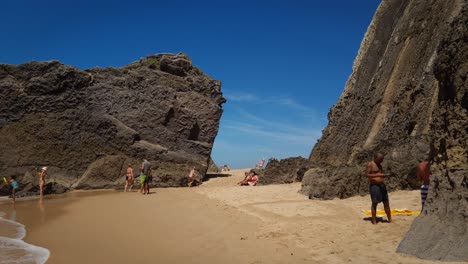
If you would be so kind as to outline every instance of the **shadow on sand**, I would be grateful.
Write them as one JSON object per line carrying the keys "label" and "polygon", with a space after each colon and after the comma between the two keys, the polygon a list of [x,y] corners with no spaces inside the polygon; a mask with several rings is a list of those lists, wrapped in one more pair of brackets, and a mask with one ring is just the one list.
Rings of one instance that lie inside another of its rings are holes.
{"label": "shadow on sand", "polygon": [[[377,217],[377,223],[389,223],[388,220],[384,220],[383,217]],[[367,217],[363,218],[364,221],[368,221],[370,222],[372,221],[372,217]]]}
{"label": "shadow on sand", "polygon": [[215,173],[207,173],[203,179],[203,182],[208,181],[210,179],[223,177],[227,177],[232,176],[231,174]]}

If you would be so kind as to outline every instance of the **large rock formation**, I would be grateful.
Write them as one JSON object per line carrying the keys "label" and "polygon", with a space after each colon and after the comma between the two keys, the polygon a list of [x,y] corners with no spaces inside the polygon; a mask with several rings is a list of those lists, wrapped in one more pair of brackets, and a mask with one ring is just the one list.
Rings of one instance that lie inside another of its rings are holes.
{"label": "large rock formation", "polygon": [[433,113],[432,132],[432,145],[435,151],[433,162],[433,175],[426,207],[422,215],[416,219],[411,229],[398,248],[399,252],[410,253],[422,258],[449,260],[463,260],[468,261],[468,155],[467,151],[468,133],[468,16],[468,5],[465,5],[461,16],[457,17],[452,25],[447,37],[441,44],[438,50],[438,57],[435,63],[434,70],[438,83],[437,102]]}
{"label": "large rock formation", "polygon": [[224,102],[221,91],[221,83],[206,75],[193,65],[190,59],[184,54],[159,54],[149,56],[121,68],[95,68],[83,71],[57,62],[32,62],[19,65],[0,64],[0,140],[2,147],[0,154],[0,171],[6,175],[16,175],[24,187],[28,183],[37,183],[35,169],[42,166],[49,166],[49,180],[71,188],[112,188],[123,184],[126,165],[131,163],[137,173],[143,157],[153,163],[156,186],[185,186],[189,167],[193,165],[203,174],[207,169],[213,143],[216,136]]}
{"label": "large rock formation", "polygon": [[468,260],[468,226],[467,140],[467,11],[467,0],[383,0],[376,13],[363,41],[353,67],[353,71],[339,100],[329,113],[329,123],[313,150],[310,159],[319,165],[307,171],[304,177],[302,192],[310,197],[329,199],[335,197],[343,198],[358,194],[367,194],[368,183],[364,175],[365,163],[372,159],[373,153],[378,151],[386,154],[384,169],[392,175],[386,179],[389,190],[418,188],[415,176],[415,168],[419,161],[429,156],[435,161],[426,213],[418,218],[398,250],[427,258],[450,260]]}
{"label": "large rock formation", "polygon": [[259,184],[263,185],[274,184],[280,184],[298,182],[302,181],[305,172],[311,167],[311,163],[308,159],[301,157],[293,157],[279,160],[274,159],[268,162],[264,170],[261,170],[259,180]]}
{"label": "large rock formation", "polygon": [[[439,55],[437,51],[450,27],[450,22],[459,14],[464,1],[456,0],[439,0],[435,1],[415,0],[411,1],[399,0],[384,0],[379,7],[361,45],[358,55],[353,66],[353,71],[339,100],[332,108],[329,114],[329,123],[310,155],[310,159],[321,166],[305,174],[303,192],[318,198],[348,197],[352,195],[367,193],[367,180],[363,175],[366,162],[371,160],[374,152],[379,151],[385,153],[384,169],[393,176],[386,179],[389,190],[418,188],[418,184],[415,179],[415,168],[419,160],[426,158],[431,148],[430,143],[431,127],[434,111],[437,106],[439,83],[434,74],[433,65]],[[328,179],[322,184],[316,183],[319,178]]]}

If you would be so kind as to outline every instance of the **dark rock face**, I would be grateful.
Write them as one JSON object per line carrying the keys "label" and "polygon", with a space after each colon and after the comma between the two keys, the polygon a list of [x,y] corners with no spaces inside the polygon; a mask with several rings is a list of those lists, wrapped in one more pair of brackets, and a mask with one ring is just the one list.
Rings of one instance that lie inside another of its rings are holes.
{"label": "dark rock face", "polygon": [[379,7],[365,37],[353,66],[353,71],[339,100],[332,108],[328,116],[329,123],[311,153],[310,158],[318,166],[304,175],[302,192],[312,197],[327,199],[338,197],[344,198],[358,194],[368,194],[368,182],[364,175],[365,165],[377,151],[387,154],[383,164],[385,172],[392,175],[385,180],[389,190],[419,188],[415,173],[417,163],[427,157],[431,149],[431,126],[438,99],[438,82],[434,73],[434,62],[439,56],[437,50],[450,27],[450,23],[459,13],[466,1],[447,0],[424,1],[384,0]]}
{"label": "dark rock face", "polygon": [[274,184],[278,184],[298,182],[302,181],[303,176],[306,171],[311,167],[311,163],[309,160],[302,157],[294,157],[280,160],[272,160],[267,164],[265,169],[260,171],[261,172],[255,171],[260,175],[259,180],[259,184],[263,185]]}
{"label": "dark rock face", "polygon": [[32,62],[19,65],[0,65],[0,141],[2,145],[0,156],[0,169],[6,176],[15,175],[23,186],[29,183],[38,184],[35,169],[41,166],[49,166],[47,182],[54,182],[68,188],[112,188],[123,185],[127,164],[131,163],[137,174],[143,157],[152,163],[156,185],[163,187],[184,185],[190,166],[195,166],[203,176],[207,169],[213,143],[217,133],[224,100],[221,91],[221,82],[212,79],[193,66],[190,59],[185,54],[159,54],[152,55],[121,68],[95,68],[83,71],[57,62]]}
{"label": "dark rock face", "polygon": [[461,261],[468,261],[468,156],[467,149],[468,135],[467,131],[468,125],[468,73],[468,6],[465,5],[461,14],[453,23],[447,37],[441,44],[438,51],[439,56],[435,63],[434,70],[439,86],[437,94],[437,105],[433,114],[434,118],[431,130],[433,134],[432,144],[435,151],[433,163],[433,178],[431,179],[429,195],[424,212],[415,221],[412,227],[398,248],[399,252],[413,254],[422,258]]}

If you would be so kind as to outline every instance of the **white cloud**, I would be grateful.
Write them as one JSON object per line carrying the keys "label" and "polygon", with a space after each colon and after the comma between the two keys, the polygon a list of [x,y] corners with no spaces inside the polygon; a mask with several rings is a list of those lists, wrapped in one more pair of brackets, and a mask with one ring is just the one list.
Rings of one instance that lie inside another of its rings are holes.
{"label": "white cloud", "polygon": [[314,112],[312,109],[299,103],[292,98],[284,97],[277,98],[267,97],[262,97],[249,93],[241,93],[233,94],[225,93],[224,95],[229,101],[240,102],[253,102],[257,104],[271,104],[288,108],[293,109],[299,110],[307,112]]}

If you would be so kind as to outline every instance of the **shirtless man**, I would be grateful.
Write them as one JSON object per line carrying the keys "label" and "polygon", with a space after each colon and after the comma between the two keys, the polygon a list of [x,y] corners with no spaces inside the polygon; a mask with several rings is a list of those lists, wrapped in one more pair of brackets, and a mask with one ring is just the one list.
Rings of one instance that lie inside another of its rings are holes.
{"label": "shirtless man", "polygon": [[422,204],[421,211],[423,210],[427,196],[429,188],[429,180],[431,173],[430,167],[430,163],[428,159],[426,159],[426,160],[420,163],[417,168],[417,178],[421,183],[421,189],[420,187],[421,194],[421,198]]}
{"label": "shirtless man", "polygon": [[141,172],[140,177],[141,187],[140,192],[143,194],[149,194],[149,177],[151,173],[151,165],[145,158],[140,168]]}
{"label": "shirtless man", "polygon": [[124,192],[128,192],[127,191],[128,186],[130,186],[129,191],[131,191],[134,184],[134,175],[133,171],[132,164],[128,164],[128,167],[126,173],[126,182]]}
{"label": "shirtless man", "polygon": [[383,173],[383,169],[381,164],[384,158],[384,155],[380,153],[375,153],[373,161],[369,162],[366,168],[366,176],[368,177],[370,185],[369,186],[369,191],[371,196],[372,204],[371,208],[372,218],[372,224],[377,224],[376,210],[378,203],[383,202],[386,215],[389,223],[391,222],[391,212],[389,204],[388,193],[386,187],[384,183],[384,178],[387,176]]}
{"label": "shirtless man", "polygon": [[40,195],[41,196],[43,195],[43,191],[45,183],[45,178],[47,174],[47,169],[48,169],[47,167],[43,167],[39,173],[38,172],[39,179]]}

